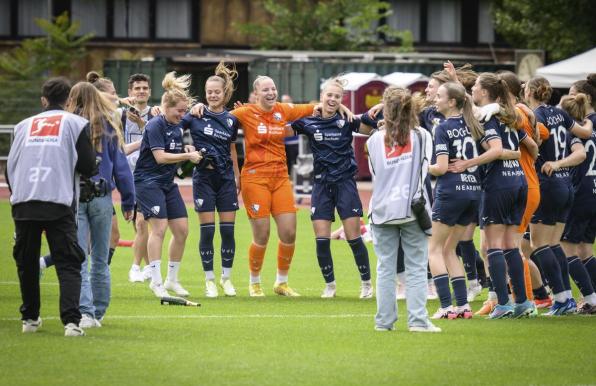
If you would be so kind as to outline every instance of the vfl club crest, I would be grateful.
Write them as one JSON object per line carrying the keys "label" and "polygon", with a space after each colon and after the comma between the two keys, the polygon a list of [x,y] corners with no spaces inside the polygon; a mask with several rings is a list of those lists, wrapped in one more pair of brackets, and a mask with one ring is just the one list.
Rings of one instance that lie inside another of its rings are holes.
{"label": "vfl club crest", "polygon": [[277,121],[281,121],[282,117],[281,118],[281,113],[277,112],[276,111],[273,115],[273,118]]}

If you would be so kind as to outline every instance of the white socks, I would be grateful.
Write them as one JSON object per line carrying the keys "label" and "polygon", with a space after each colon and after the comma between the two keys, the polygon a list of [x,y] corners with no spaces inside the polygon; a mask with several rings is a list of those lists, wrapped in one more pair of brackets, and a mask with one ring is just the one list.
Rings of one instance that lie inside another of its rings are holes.
{"label": "white socks", "polygon": [[276,281],[278,284],[281,283],[287,283],[288,281],[288,276],[287,274],[283,275],[280,274],[278,270],[276,277]]}
{"label": "white socks", "polygon": [[232,276],[231,275],[232,268],[230,268],[222,267],[222,278],[227,279],[228,279]]}
{"label": "white socks", "polygon": [[253,276],[252,272],[250,275],[250,284],[256,284],[261,282],[261,280],[260,275]]}
{"label": "white socks", "polygon": [[149,264],[151,271],[151,280],[154,285],[162,285],[161,268],[161,262],[160,260],[156,260],[149,263]]}
{"label": "white socks", "polygon": [[177,262],[169,261],[168,264],[168,271],[166,281],[178,283],[178,273],[180,266],[181,262]]}
{"label": "white socks", "polygon": [[214,271],[205,271],[205,276],[206,280],[210,281],[214,281],[215,279]]}

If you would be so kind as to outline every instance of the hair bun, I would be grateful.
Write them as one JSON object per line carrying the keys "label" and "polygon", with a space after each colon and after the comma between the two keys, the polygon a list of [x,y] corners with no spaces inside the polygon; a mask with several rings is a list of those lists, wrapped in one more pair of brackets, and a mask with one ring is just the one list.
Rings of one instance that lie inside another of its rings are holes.
{"label": "hair bun", "polygon": [[86,78],[87,82],[91,83],[95,83],[96,81],[100,79],[100,74],[94,71],[91,71],[87,73]]}
{"label": "hair bun", "polygon": [[587,79],[587,81],[591,86],[596,88],[596,73],[592,73],[588,75],[586,79]]}

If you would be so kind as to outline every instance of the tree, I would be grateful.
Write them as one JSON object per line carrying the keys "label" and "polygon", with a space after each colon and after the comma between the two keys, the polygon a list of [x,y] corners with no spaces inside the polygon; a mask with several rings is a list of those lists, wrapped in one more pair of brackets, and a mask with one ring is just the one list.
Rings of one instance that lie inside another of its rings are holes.
{"label": "tree", "polygon": [[594,26],[594,16],[596,12],[596,3],[592,0],[578,0],[574,1],[562,0],[494,0],[493,5],[493,10],[496,31],[503,36],[508,43],[515,47],[519,47],[545,50],[552,61],[561,60],[596,46],[596,30]]}
{"label": "tree", "polygon": [[259,0],[271,17],[271,21],[266,24],[249,23],[238,26],[241,31],[254,37],[258,47],[264,49],[313,50],[368,50],[379,46],[385,43],[379,38],[379,34],[384,34],[387,38],[399,41],[401,50],[411,51],[413,40],[411,31],[397,31],[386,25],[379,25],[379,20],[391,14],[391,7],[388,2],[375,0]]}
{"label": "tree", "polygon": [[80,25],[77,21],[71,22],[66,11],[51,22],[45,19],[35,19],[36,24],[47,34],[42,37],[22,40],[21,45],[4,54],[0,55],[0,75],[6,79],[27,80],[38,79],[46,75],[52,76],[61,75],[69,76],[74,68],[73,63],[86,56],[85,44],[92,38],[94,34],[86,34],[82,36],[77,36]]}

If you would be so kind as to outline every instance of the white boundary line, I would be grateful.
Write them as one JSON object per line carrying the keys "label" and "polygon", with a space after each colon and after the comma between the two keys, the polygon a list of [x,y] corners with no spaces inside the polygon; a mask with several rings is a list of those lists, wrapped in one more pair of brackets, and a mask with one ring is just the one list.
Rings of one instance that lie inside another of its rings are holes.
{"label": "white boundary line", "polygon": [[[245,315],[108,315],[106,318],[107,321],[114,320],[130,320],[135,319],[150,320],[173,319],[338,319],[361,318],[372,318],[374,314],[247,314]],[[18,321],[22,319],[16,317],[11,317],[7,318],[0,318],[0,321]],[[44,320],[60,320],[60,318],[56,316],[47,316],[41,318]]]}

